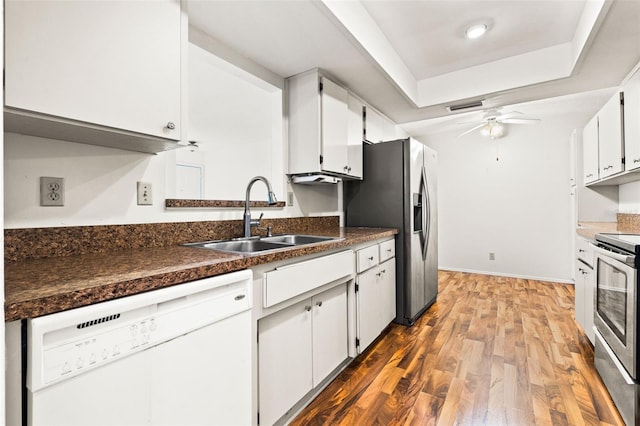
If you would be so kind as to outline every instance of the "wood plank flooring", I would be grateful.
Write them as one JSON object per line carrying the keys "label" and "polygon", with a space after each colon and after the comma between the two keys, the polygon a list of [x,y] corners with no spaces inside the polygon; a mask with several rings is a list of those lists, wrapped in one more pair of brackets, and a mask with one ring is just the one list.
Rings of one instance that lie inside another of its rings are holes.
{"label": "wood plank flooring", "polygon": [[573,320],[574,286],[540,281],[441,271],[439,275],[439,294],[437,302],[411,328],[392,324],[378,340],[349,366],[308,406],[293,420],[292,425],[613,425],[624,425],[593,365],[593,350],[583,332]]}

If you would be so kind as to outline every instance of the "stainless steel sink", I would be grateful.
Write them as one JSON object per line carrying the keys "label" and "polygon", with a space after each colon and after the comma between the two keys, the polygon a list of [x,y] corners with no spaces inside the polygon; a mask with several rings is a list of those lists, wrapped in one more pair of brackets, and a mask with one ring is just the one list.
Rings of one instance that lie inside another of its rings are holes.
{"label": "stainless steel sink", "polygon": [[296,245],[300,245],[309,244],[326,241],[333,240],[336,238],[332,237],[320,236],[302,235],[298,235],[292,234],[290,235],[283,235],[279,236],[265,237],[261,239],[262,241],[275,242]]}
{"label": "stainless steel sink", "polygon": [[260,238],[255,237],[248,239],[244,239],[220,241],[212,241],[183,244],[187,246],[236,253],[250,254],[289,247],[297,246],[338,239],[335,237],[290,234],[284,235]]}
{"label": "stainless steel sink", "polygon": [[254,240],[226,241],[209,242],[185,244],[189,246],[222,251],[244,253],[252,253],[282,248],[292,246],[292,244],[285,244],[281,243],[264,241],[259,239]]}

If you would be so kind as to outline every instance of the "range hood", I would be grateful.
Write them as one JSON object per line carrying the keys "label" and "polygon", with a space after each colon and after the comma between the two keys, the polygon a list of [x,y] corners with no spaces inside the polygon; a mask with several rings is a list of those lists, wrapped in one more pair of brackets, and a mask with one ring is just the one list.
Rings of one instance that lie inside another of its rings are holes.
{"label": "range hood", "polygon": [[329,175],[323,174],[311,174],[309,175],[296,175],[290,176],[291,183],[312,185],[313,184],[336,184],[341,181],[341,178]]}

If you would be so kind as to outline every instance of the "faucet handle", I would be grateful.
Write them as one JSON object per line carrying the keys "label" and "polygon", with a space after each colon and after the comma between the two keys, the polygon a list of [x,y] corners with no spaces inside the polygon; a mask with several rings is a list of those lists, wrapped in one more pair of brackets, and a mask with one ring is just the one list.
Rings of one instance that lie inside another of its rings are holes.
{"label": "faucet handle", "polygon": [[263,211],[258,219],[251,219],[249,215],[249,219],[250,227],[255,227],[259,226],[262,218],[264,214],[264,212]]}

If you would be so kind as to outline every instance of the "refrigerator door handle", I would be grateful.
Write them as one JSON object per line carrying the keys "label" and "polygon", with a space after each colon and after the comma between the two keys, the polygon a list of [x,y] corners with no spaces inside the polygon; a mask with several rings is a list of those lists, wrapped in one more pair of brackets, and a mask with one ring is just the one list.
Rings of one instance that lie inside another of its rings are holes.
{"label": "refrigerator door handle", "polygon": [[426,173],[423,165],[421,172],[421,183],[420,188],[421,188],[423,203],[422,209],[423,219],[422,217],[423,222],[422,231],[421,229],[422,254],[423,260],[426,259],[427,250],[428,244],[428,239],[430,231],[430,222],[431,218],[430,211],[430,202],[427,188]]}

